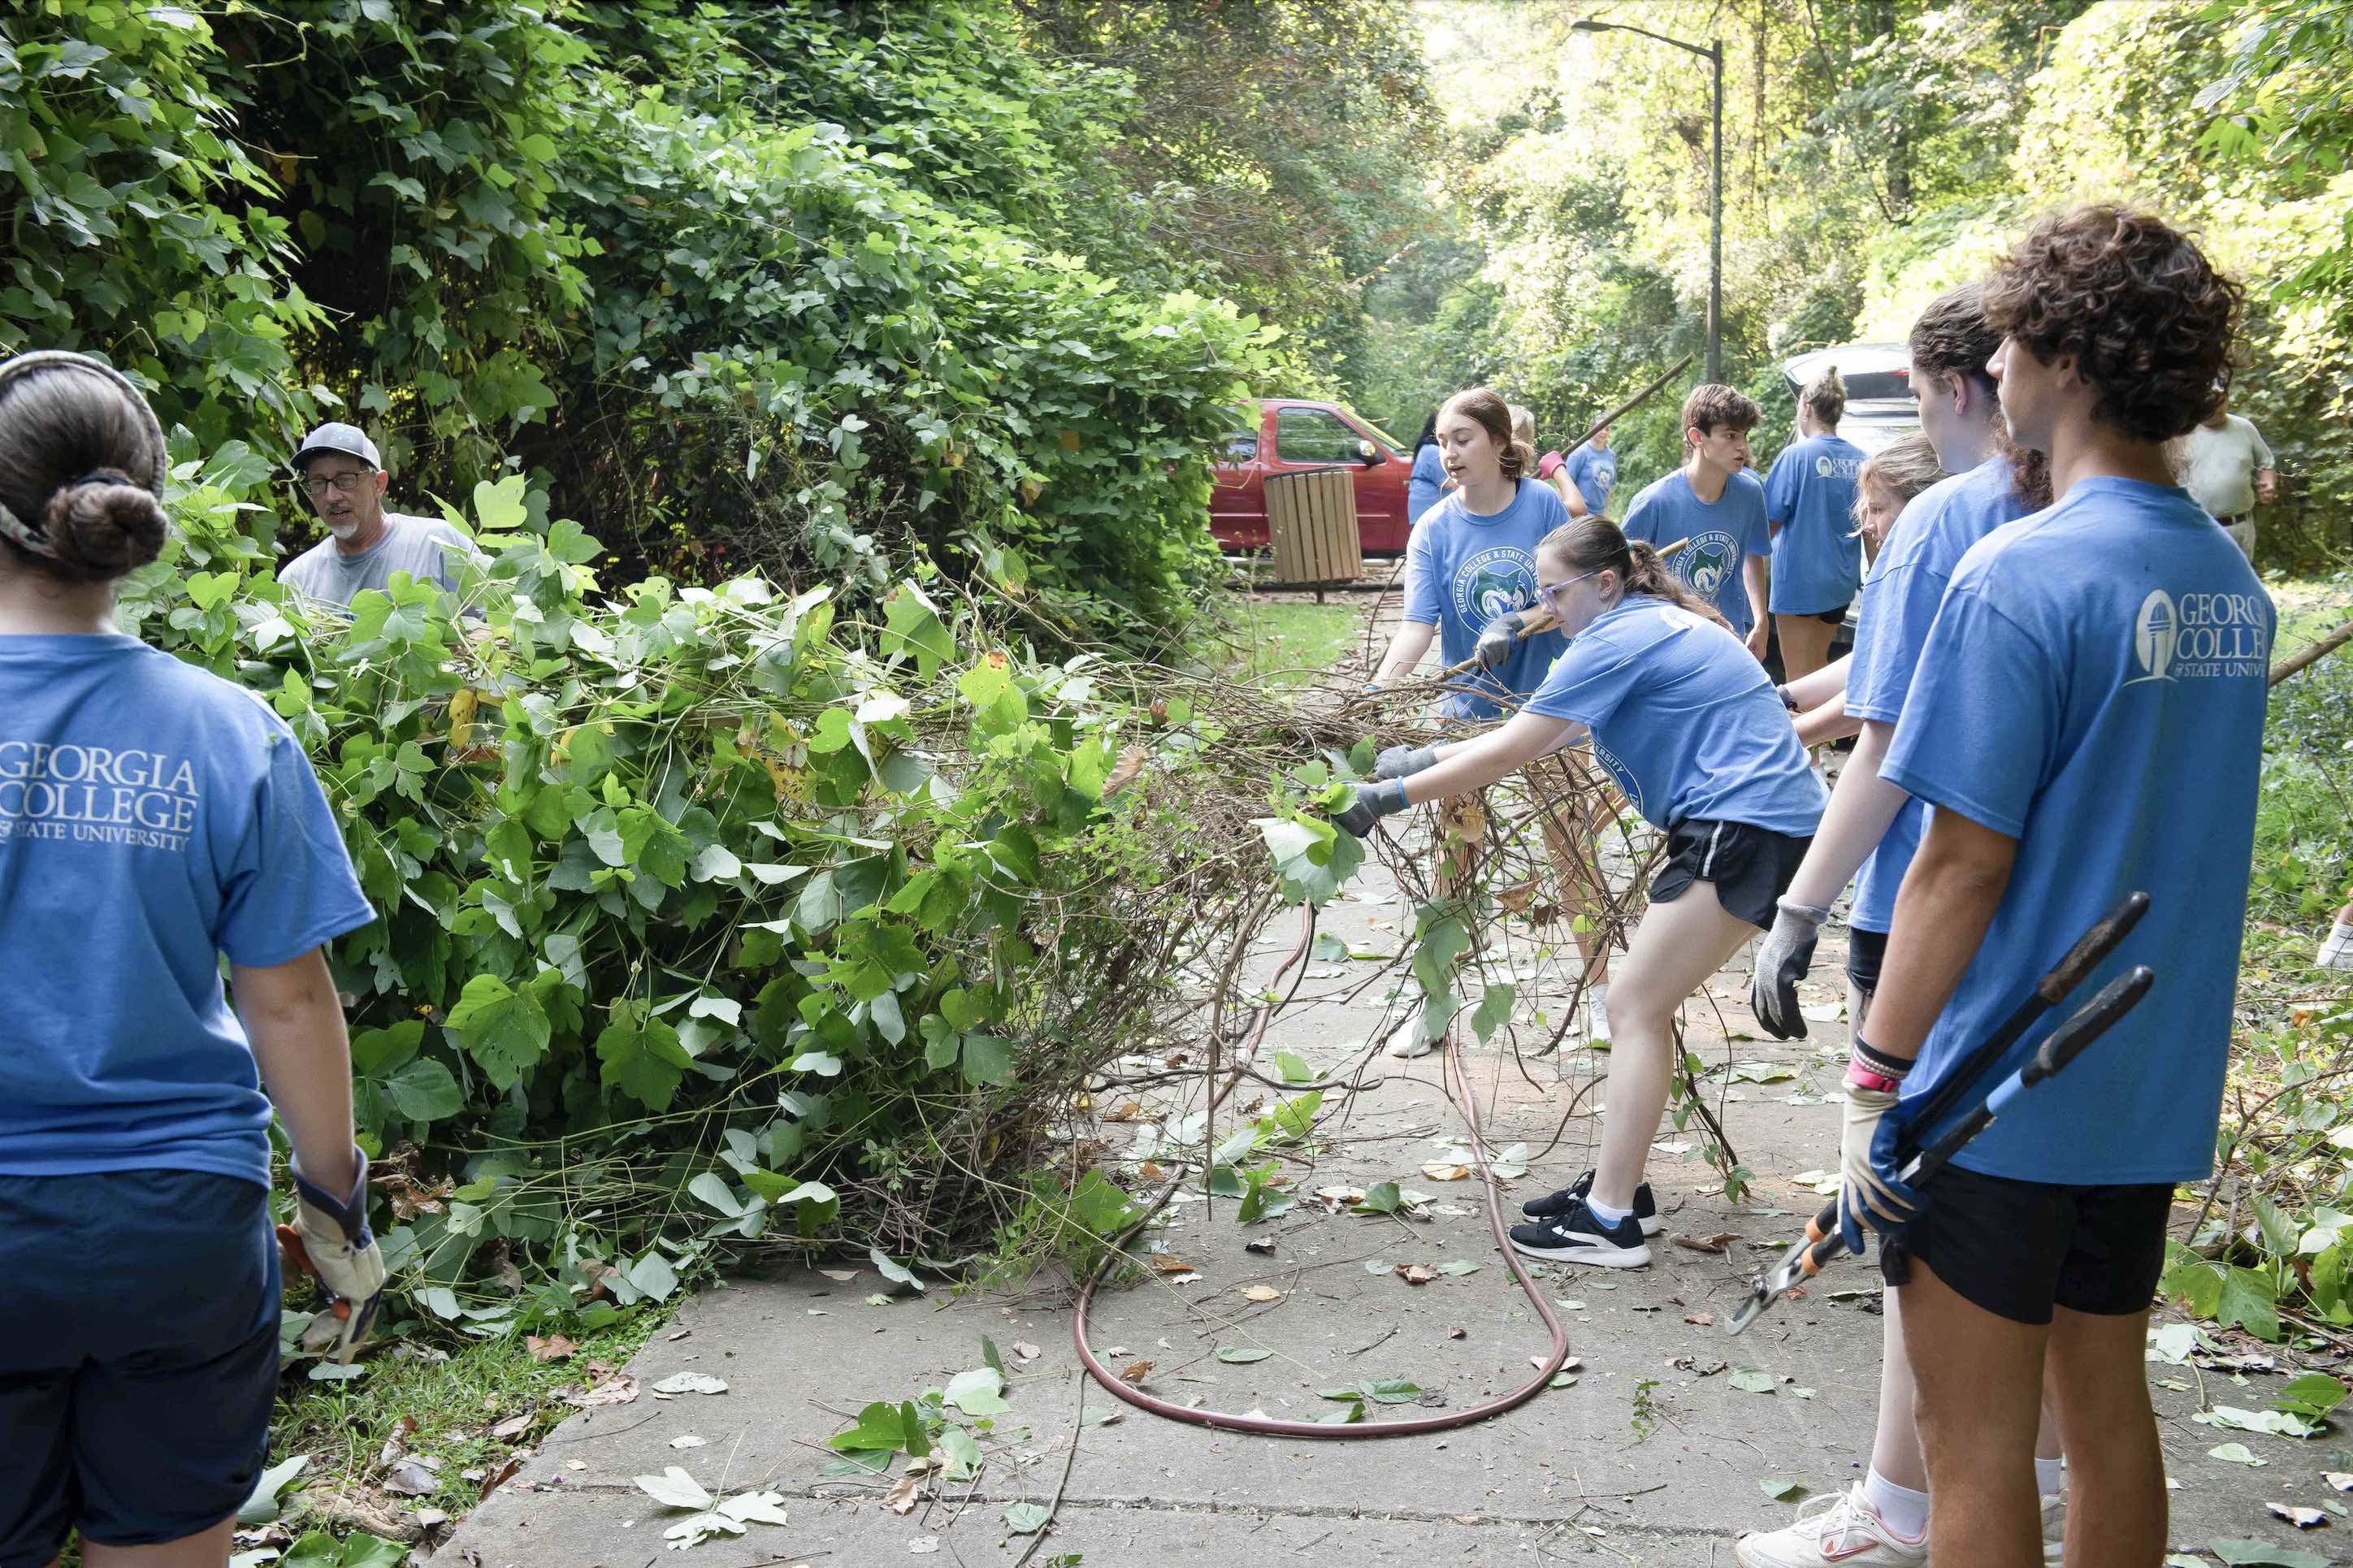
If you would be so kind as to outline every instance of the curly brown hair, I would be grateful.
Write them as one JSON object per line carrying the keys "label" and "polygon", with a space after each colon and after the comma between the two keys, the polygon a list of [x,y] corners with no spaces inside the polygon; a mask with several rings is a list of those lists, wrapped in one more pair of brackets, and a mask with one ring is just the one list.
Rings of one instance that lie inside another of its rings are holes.
{"label": "curly brown hair", "polygon": [[1989,324],[2045,363],[2068,355],[2098,395],[2092,416],[2136,439],[2157,444],[2179,436],[2211,416],[2225,399],[2244,299],[2242,285],[2217,269],[2191,239],[2145,210],[2093,204],[2045,217],[2022,239],[1984,284],[1983,305]]}
{"label": "curly brown hair", "polygon": [[1745,432],[1757,426],[1762,420],[1762,413],[1757,404],[1736,388],[1723,384],[1703,384],[1690,392],[1682,407],[1682,426],[1686,431],[1696,427],[1705,436],[1725,427]]}

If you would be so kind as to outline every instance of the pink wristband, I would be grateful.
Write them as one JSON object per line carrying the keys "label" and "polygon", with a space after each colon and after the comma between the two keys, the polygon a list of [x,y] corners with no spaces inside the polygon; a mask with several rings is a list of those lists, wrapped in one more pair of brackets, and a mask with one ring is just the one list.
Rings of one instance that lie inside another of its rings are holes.
{"label": "pink wristband", "polygon": [[1843,1081],[1849,1086],[1893,1094],[1900,1090],[1900,1080],[1874,1071],[1858,1061],[1851,1061]]}

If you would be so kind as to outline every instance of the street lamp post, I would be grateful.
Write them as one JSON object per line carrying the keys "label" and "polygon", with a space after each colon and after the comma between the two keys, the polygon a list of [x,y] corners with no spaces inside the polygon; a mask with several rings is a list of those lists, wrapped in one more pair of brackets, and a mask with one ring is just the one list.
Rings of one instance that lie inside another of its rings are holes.
{"label": "street lamp post", "polygon": [[1710,272],[1705,344],[1706,377],[1709,382],[1721,382],[1723,168],[1723,50],[1719,40],[1711,39],[1705,47],[1631,25],[1581,18],[1571,23],[1572,30],[1584,32],[1629,31],[1685,50],[1708,59],[1712,68],[1712,118]]}

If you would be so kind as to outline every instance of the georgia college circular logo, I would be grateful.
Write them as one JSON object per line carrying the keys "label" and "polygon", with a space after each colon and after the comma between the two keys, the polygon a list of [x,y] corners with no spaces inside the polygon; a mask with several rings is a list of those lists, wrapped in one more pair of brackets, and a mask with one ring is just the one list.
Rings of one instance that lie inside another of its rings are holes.
{"label": "georgia college circular logo", "polygon": [[1476,631],[1501,615],[1530,606],[1534,603],[1535,581],[1531,552],[1516,546],[1496,546],[1470,556],[1458,566],[1453,578],[1452,595],[1457,615]]}
{"label": "georgia college circular logo", "polygon": [[1738,544],[1732,535],[1717,529],[1694,535],[1687,545],[1672,559],[1679,574],[1698,595],[1713,603],[1716,602],[1738,558]]}
{"label": "georgia college circular logo", "polygon": [[2162,589],[2155,589],[2144,600],[2135,618],[2134,653],[2144,672],[2142,679],[2168,679],[2168,669],[2173,659],[2179,626],[2176,605],[2170,595]]}

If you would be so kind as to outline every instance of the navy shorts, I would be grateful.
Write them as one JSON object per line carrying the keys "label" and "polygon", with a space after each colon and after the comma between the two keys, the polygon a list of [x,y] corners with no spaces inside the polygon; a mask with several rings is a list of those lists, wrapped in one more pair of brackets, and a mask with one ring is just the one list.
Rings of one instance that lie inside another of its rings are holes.
{"label": "navy shorts", "polygon": [[2086,1186],[2043,1184],[1995,1176],[1948,1164],[1926,1185],[1926,1207],[1895,1244],[1881,1246],[1882,1277],[1894,1287],[1909,1283],[1911,1261],[1925,1261],[1947,1288],[1989,1313],[2025,1325],[2049,1325],[2055,1307],[2090,1315],[2124,1316],[2148,1310],[2163,1269],[2172,1184]]}
{"label": "navy shorts", "polygon": [[1874,995],[1878,985],[1886,951],[1888,933],[1850,926],[1845,973],[1852,986],[1867,999]]}
{"label": "navy shorts", "polygon": [[43,1568],[78,1529],[88,1541],[114,1545],[156,1544],[200,1533],[236,1513],[263,1468],[279,1365],[279,1252],[268,1215],[268,1190],[257,1183],[203,1172],[137,1171],[79,1175],[0,1177],[0,1565]]}

